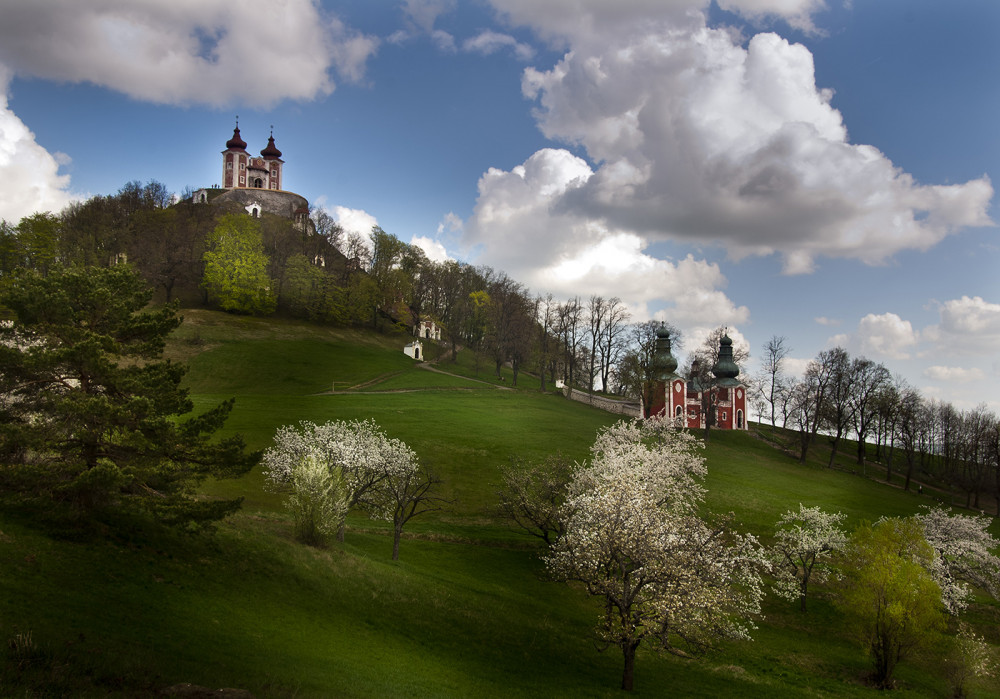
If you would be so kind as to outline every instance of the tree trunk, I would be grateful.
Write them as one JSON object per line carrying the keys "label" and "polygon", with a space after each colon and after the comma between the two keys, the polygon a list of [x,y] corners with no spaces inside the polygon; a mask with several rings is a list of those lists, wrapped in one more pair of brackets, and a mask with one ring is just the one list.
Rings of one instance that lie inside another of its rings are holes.
{"label": "tree trunk", "polygon": [[632,691],[634,682],[634,671],[635,657],[637,645],[629,643],[622,646],[624,661],[621,689],[627,691]]}
{"label": "tree trunk", "polygon": [[402,526],[403,525],[399,524],[394,526],[392,555],[392,560],[397,561],[399,557],[399,548],[401,536]]}
{"label": "tree trunk", "polygon": [[836,457],[840,439],[841,439],[841,433],[842,432],[838,431],[834,438],[833,444],[831,449],[831,453],[828,465],[828,468],[832,468]]}

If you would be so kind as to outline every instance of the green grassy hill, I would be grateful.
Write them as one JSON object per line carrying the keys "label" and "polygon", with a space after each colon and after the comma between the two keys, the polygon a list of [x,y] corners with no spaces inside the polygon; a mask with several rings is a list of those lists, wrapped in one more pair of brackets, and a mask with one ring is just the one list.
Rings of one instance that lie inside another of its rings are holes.
{"label": "green grassy hill", "polygon": [[[168,353],[191,364],[187,381],[200,408],[234,395],[237,401],[226,431],[243,433],[253,448],[267,447],[277,426],[303,420],[373,418],[440,472],[451,508],[419,517],[408,524],[398,563],[390,560],[391,539],[385,524],[352,515],[344,544],[320,550],[297,544],[279,498],[263,491],[259,469],[241,479],[206,484],[205,494],[244,495],[244,511],[222,524],[213,538],[117,536],[84,543],[56,541],[19,522],[0,520],[0,696],[150,696],[179,683],[245,688],[258,697],[594,697],[619,695],[621,655],[613,648],[601,654],[591,640],[598,606],[579,589],[543,580],[536,541],[505,526],[493,513],[501,466],[512,457],[536,459],[558,451],[583,460],[598,428],[617,418],[538,390],[538,383],[522,374],[518,391],[495,379],[467,353],[440,361],[435,372],[406,358],[400,350],[409,338],[190,310]],[[867,659],[842,627],[827,590],[818,588],[804,616],[792,605],[771,598],[753,642],[729,644],[703,659],[687,660],[642,649],[636,668],[636,695],[647,696],[847,697],[875,695],[863,682]],[[842,471],[825,469],[822,453],[805,466],[751,434],[714,433],[706,452],[709,467],[707,509],[733,513],[743,529],[767,538],[779,514],[802,503],[845,512],[852,526],[862,519],[911,514],[930,500]],[[935,657],[900,665],[898,696],[947,696],[949,688]],[[982,602],[972,616],[994,644],[1000,643],[1000,607]],[[973,696],[1000,696],[1000,683],[973,682]]]}

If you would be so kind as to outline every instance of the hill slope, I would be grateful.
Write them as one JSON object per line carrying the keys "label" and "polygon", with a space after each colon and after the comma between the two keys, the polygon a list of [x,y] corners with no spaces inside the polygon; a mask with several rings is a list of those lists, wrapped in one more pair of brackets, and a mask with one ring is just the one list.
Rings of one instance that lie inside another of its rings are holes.
{"label": "hill slope", "polygon": [[[493,513],[499,467],[513,456],[535,459],[557,451],[583,460],[598,428],[617,418],[529,387],[511,391],[477,371],[469,354],[438,365],[447,375],[422,369],[400,352],[407,339],[204,312],[190,312],[169,353],[190,362],[189,384],[200,407],[233,395],[238,399],[227,430],[243,432],[253,447],[266,448],[277,426],[303,420],[373,418],[440,472],[453,507],[408,524],[399,562],[390,561],[391,540],[385,525],[352,515],[345,543],[320,551],[293,542],[291,525],[277,497],[263,491],[259,469],[244,479],[207,484],[206,494],[245,495],[245,508],[210,540],[119,536],[89,543],[57,542],[15,521],[0,522],[0,634],[7,652],[0,679],[1,696],[143,696],[181,682],[246,688],[259,697],[502,696],[618,696],[620,654],[598,652],[590,639],[597,616],[597,606],[578,589],[544,581],[534,540],[507,528]],[[826,590],[818,589],[807,616],[773,599],[752,643],[730,644],[697,662],[641,650],[635,685],[643,696],[865,696],[865,657],[841,627]],[[733,513],[745,529],[766,537],[780,513],[801,503],[846,512],[853,524],[862,519],[915,512],[925,499],[856,476],[799,463],[750,435],[715,432],[708,447],[708,510]],[[949,688],[934,658],[900,666],[901,696],[943,696]],[[997,643],[998,607],[982,604],[975,617]],[[978,696],[1000,696],[1000,684],[973,684]]]}

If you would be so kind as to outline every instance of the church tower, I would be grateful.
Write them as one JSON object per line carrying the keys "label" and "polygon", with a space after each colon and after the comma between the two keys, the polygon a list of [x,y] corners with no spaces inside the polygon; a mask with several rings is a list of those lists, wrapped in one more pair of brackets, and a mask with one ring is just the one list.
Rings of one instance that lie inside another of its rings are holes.
{"label": "church tower", "polygon": [[268,175],[268,188],[272,190],[282,190],[281,182],[283,161],[281,159],[282,152],[275,146],[273,134],[272,130],[266,147],[261,152]]}
{"label": "church tower", "polygon": [[241,139],[237,121],[232,138],[226,142],[226,150],[222,152],[223,156],[223,174],[222,181],[224,189],[229,189],[247,186],[247,170],[250,158],[246,151],[247,143]]}
{"label": "church tower", "polygon": [[282,152],[275,146],[273,130],[269,138],[267,146],[260,151],[260,157],[253,157],[246,151],[247,143],[241,139],[238,121],[232,138],[226,142],[226,148],[223,152],[223,188],[228,189],[240,188],[259,189],[278,191],[282,190],[282,167],[284,162],[281,158]]}
{"label": "church tower", "polygon": [[732,339],[725,333],[720,342],[719,358],[712,370],[715,380],[717,418],[716,425],[722,429],[747,429],[746,412],[746,391],[744,385],[736,378],[740,372],[739,368],[734,360]]}
{"label": "church tower", "polygon": [[679,364],[672,354],[670,334],[665,326],[657,330],[654,357],[654,370],[656,374],[652,386],[652,394],[648,399],[646,418],[654,416],[682,420],[684,416],[685,394],[685,381],[675,373]]}

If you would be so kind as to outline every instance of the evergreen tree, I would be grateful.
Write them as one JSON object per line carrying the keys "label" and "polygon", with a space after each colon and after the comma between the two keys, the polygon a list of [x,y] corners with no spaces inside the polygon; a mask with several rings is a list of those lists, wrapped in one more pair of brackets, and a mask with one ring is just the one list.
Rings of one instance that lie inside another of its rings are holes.
{"label": "evergreen tree", "polygon": [[193,487],[207,477],[241,476],[255,464],[256,455],[245,455],[242,437],[211,441],[231,410],[231,399],[199,416],[189,416],[193,406],[181,384],[184,367],[161,358],[167,335],[181,323],[174,306],[144,311],[152,293],[133,270],[123,265],[110,268],[54,269],[46,276],[23,269],[5,280],[0,290],[0,303],[11,311],[15,319],[0,326],[0,503],[81,523],[123,521],[137,515],[173,525],[203,526],[238,510],[240,501],[205,500],[194,497]]}

